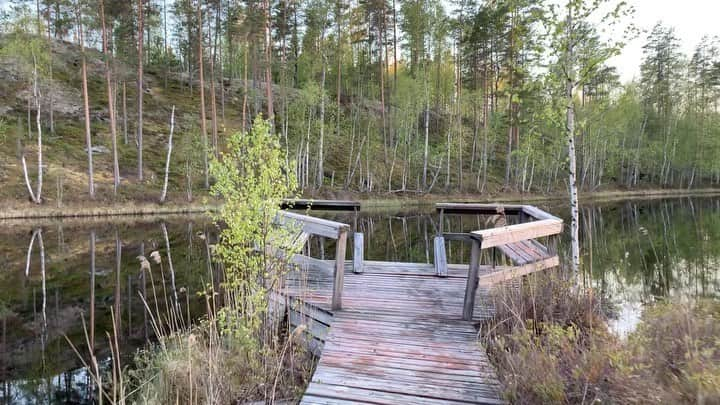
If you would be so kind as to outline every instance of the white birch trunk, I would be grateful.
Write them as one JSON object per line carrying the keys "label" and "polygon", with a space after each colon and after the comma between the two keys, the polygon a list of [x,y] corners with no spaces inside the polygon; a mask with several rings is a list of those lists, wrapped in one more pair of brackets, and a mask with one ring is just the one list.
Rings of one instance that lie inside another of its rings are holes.
{"label": "white birch trunk", "polygon": [[168,180],[172,148],[172,141],[174,129],[174,116],[175,106],[173,105],[171,113],[170,124],[170,129],[168,143],[168,150],[166,160],[164,179],[162,193],[160,199],[160,203],[165,202],[167,191]]}
{"label": "white birch trunk", "polygon": [[568,11],[566,31],[567,38],[566,59],[566,90],[565,94],[566,98],[566,132],[568,149],[569,169],[569,186],[571,217],[571,259],[572,271],[579,272],[580,262],[579,231],[579,212],[577,182],[575,142],[574,136],[575,126],[575,118],[573,92],[575,84],[574,69],[574,50],[572,34],[572,6],[569,6]]}

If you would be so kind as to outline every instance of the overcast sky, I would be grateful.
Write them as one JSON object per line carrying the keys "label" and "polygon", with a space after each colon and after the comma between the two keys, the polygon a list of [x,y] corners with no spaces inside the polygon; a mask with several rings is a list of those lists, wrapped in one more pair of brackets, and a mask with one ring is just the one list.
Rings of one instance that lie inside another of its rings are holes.
{"label": "overcast sky", "polygon": [[621,55],[620,55],[609,62],[617,67],[623,81],[627,81],[639,76],[639,68],[642,58],[642,46],[646,40],[647,34],[658,21],[675,28],[676,35],[680,40],[683,53],[687,55],[691,55],[695,47],[704,35],[720,35],[720,0],[625,0],[635,7],[634,23],[637,27],[646,31],[625,47]]}

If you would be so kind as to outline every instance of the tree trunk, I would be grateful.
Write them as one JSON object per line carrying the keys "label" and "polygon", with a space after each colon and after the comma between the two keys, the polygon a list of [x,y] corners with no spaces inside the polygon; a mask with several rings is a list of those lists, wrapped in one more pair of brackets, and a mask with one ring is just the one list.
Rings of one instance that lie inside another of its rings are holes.
{"label": "tree trunk", "polygon": [[382,120],[383,148],[385,161],[386,165],[388,161],[388,146],[386,126],[385,94],[384,89],[385,85],[384,80],[384,71],[382,51],[384,46],[383,43],[383,30],[379,26],[378,31],[378,49],[380,84],[381,116]]}
{"label": "tree trunk", "polygon": [[209,187],[208,147],[208,140],[206,124],[205,100],[203,62],[203,29],[202,16],[201,1],[198,1],[197,9],[198,27],[198,52],[199,74],[200,107],[200,122],[203,145],[203,162],[204,186],[207,190]]}
{"label": "tree trunk", "polygon": [[[49,49],[49,72],[48,70],[49,82],[52,83],[53,81],[53,45],[51,37],[50,26],[50,14],[48,11],[47,41]],[[49,126],[50,134],[55,136],[54,115],[54,93],[51,88],[48,92]]]}
{"label": "tree trunk", "polygon": [[34,88],[36,108],[37,109],[36,116],[37,138],[37,145],[38,149],[37,153],[38,159],[38,181],[35,196],[37,204],[40,204],[42,200],[43,174],[43,164],[42,141],[42,131],[40,119],[41,117],[41,107],[40,96],[36,64],[35,63],[34,72]]}
{"label": "tree trunk", "polygon": [[427,187],[428,158],[429,140],[429,93],[427,75],[427,66],[425,66],[425,101],[424,124],[424,138],[423,161],[423,166],[422,183],[424,191]]}
{"label": "tree trunk", "polygon": [[89,107],[89,101],[87,79],[87,68],[83,35],[83,29],[79,4],[77,6],[78,36],[81,49],[82,88],[85,124],[85,136],[88,159],[88,189],[90,198],[94,199],[95,195],[94,184],[92,146]]}
{"label": "tree trunk", "polygon": [[247,97],[249,89],[248,82],[248,61],[249,43],[246,36],[245,41],[245,49],[243,53],[244,64],[243,73],[244,76],[243,81],[243,89],[242,112],[242,116],[241,118],[242,122],[242,126],[241,130],[246,132],[247,128]]}
{"label": "tree trunk", "polygon": [[165,202],[167,191],[168,179],[170,166],[172,147],[172,141],[174,129],[174,117],[175,107],[173,104],[172,108],[170,122],[170,129],[168,141],[168,148],[166,160],[164,180],[162,192],[160,199],[161,203]]}
{"label": "tree trunk", "polygon": [[218,4],[216,11],[216,15],[214,31],[214,36],[212,56],[210,60],[210,65],[211,81],[210,85],[211,97],[211,114],[212,136],[213,153],[217,157],[219,156],[218,145],[218,126],[217,113],[216,90],[216,84],[215,67],[217,55],[218,43],[218,36],[220,21],[220,1]]}
{"label": "tree trunk", "polygon": [[566,133],[568,149],[569,169],[569,185],[571,216],[571,261],[572,269],[576,274],[579,270],[580,264],[579,229],[579,209],[577,183],[575,143],[574,135],[575,127],[575,116],[573,94],[575,84],[574,69],[575,60],[572,32],[572,26],[573,22],[572,13],[572,7],[568,7],[568,11],[566,31],[567,46],[566,49],[566,87],[565,91],[566,103]]}
{"label": "tree trunk", "polygon": [[138,50],[137,84],[137,109],[138,113],[137,122],[137,140],[138,162],[138,179],[141,183],[143,180],[143,92],[143,26],[144,4],[144,0],[138,0],[138,28],[137,32]]}
{"label": "tree trunk", "polygon": [[[41,112],[40,103],[40,97],[38,85],[37,64],[34,58],[33,79],[33,91],[36,109],[36,122],[38,133],[37,139],[38,145],[38,177],[37,192],[33,191],[29,178],[24,151],[21,155],[21,161],[25,183],[32,201],[37,204],[41,204],[42,180],[43,169],[42,166],[42,131],[40,123],[40,116]],[[30,128],[30,124],[28,121],[28,125]]]}
{"label": "tree trunk", "polygon": [[127,109],[127,98],[126,83],[127,82],[123,81],[122,103],[123,115],[123,128],[124,144],[127,145],[128,143],[128,132]]}
{"label": "tree trunk", "polygon": [[326,81],[327,59],[324,49],[324,41],[325,31],[323,27],[320,39],[320,46],[323,48],[321,52],[322,64],[321,73],[320,96],[320,129],[318,151],[318,157],[316,179],[316,186],[319,190],[323,186],[324,178],[324,140],[325,118],[325,87]]}
{"label": "tree trunk", "polygon": [[272,63],[271,20],[271,8],[269,0],[264,0],[264,11],[265,17],[264,25],[265,39],[265,76],[266,96],[268,120],[272,131],[274,128],[274,116],[273,105],[272,82],[272,68],[271,61]]}
{"label": "tree trunk", "polygon": [[111,69],[108,50],[107,37],[104,8],[104,1],[100,0],[99,3],[102,28],[102,38],[105,67],[105,73],[108,101],[108,108],[110,120],[110,125],[113,159],[113,189],[114,195],[117,195],[120,182],[117,143],[117,136],[114,99],[114,93],[112,85],[111,73]]}

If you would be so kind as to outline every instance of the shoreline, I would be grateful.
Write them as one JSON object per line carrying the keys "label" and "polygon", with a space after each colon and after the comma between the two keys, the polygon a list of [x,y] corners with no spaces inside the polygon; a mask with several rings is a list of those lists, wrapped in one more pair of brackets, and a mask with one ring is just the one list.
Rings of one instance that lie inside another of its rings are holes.
{"label": "shoreline", "polygon": [[[218,209],[220,203],[203,203],[182,205],[172,204],[163,205],[155,203],[124,203],[110,206],[92,206],[70,205],[62,207],[32,206],[27,205],[19,207],[3,207],[0,212],[0,220],[47,219],[78,218],[91,218],[133,216],[163,216],[206,213]],[[389,197],[378,194],[374,197],[358,195],[351,199],[360,202],[362,209],[376,209],[400,207],[421,207],[440,202],[474,202],[485,203],[495,202],[510,203],[519,202],[523,203],[564,201],[567,196],[558,194],[551,195],[543,194],[510,194],[484,195],[460,194],[441,195],[437,194],[414,196],[399,196]],[[618,191],[620,190],[580,193],[580,202],[609,202],[625,200],[650,200],[672,198],[720,196],[720,188],[690,189],[654,189]],[[323,197],[311,197],[319,199]]]}

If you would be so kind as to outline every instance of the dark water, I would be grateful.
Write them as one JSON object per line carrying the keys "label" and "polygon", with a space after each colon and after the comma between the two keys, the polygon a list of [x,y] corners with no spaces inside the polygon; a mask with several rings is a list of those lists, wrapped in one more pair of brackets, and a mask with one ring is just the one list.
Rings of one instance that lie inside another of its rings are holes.
{"label": "dark water", "polygon": [[[113,332],[112,312],[115,316],[124,364],[129,364],[135,350],[153,339],[153,331],[140,295],[150,297],[148,305],[154,307],[152,288],[154,284],[160,310],[177,296],[183,311],[193,319],[203,315],[204,301],[198,294],[210,281],[218,279],[217,269],[208,260],[208,244],[215,239],[215,227],[204,217],[172,217],[161,219],[126,219],[120,222],[0,222],[0,403],[65,403],[92,402],[92,384],[79,358],[73,351],[65,336],[87,357],[88,350],[83,325],[83,318],[89,334],[92,330],[90,319],[94,320],[94,349],[102,366],[109,367],[110,352],[106,332]],[[670,297],[693,299],[704,297],[717,298],[720,293],[720,199],[697,198],[613,203],[588,205],[582,208],[583,273],[579,277],[585,284],[594,286],[615,309],[618,316],[612,327],[622,335],[635,328],[644,305]],[[366,260],[432,262],[432,239],[440,226],[438,216],[431,207],[410,209],[376,210],[355,215],[350,213],[318,212],[312,214],[348,223],[365,234]],[[469,215],[445,215],[443,230],[452,232],[469,231],[486,227],[485,218]],[[332,241],[313,238],[309,244],[311,256],[330,259],[335,255]],[[469,260],[469,248],[459,242],[448,242],[448,262],[461,263]],[[149,256],[156,249],[163,257],[163,268],[152,262],[152,277],[140,270],[139,255]],[[45,256],[45,272],[41,267],[39,236],[35,239],[28,273],[26,267],[28,249],[34,230],[41,229]],[[564,206],[538,204],[561,218],[568,210]],[[566,252],[567,243],[561,243],[560,253]]]}

